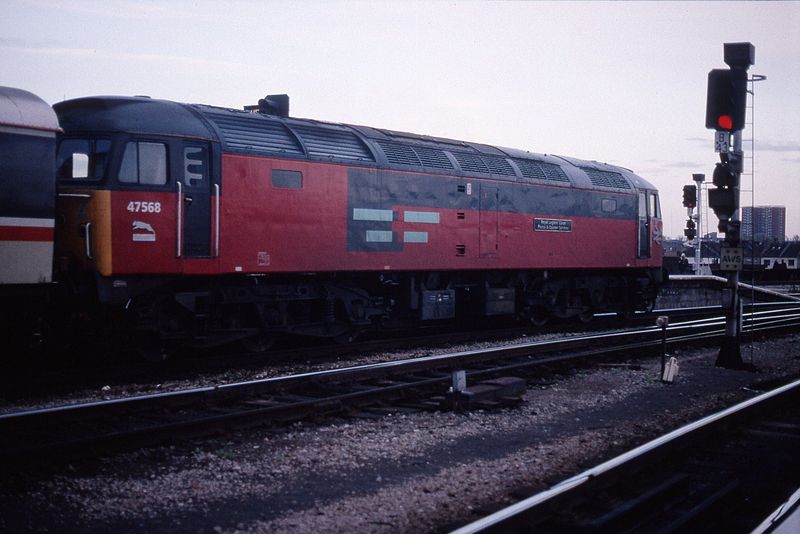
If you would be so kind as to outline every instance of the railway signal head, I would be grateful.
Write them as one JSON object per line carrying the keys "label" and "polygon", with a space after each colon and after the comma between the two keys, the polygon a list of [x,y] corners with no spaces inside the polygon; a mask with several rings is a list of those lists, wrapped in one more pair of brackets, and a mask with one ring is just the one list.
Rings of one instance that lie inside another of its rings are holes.
{"label": "railway signal head", "polygon": [[693,240],[696,236],[696,223],[690,217],[686,223],[686,229],[684,230],[684,234],[688,240]]}
{"label": "railway signal head", "polygon": [[725,188],[732,188],[738,185],[738,173],[730,161],[722,162],[716,164],[713,174],[713,184],[718,187]]}
{"label": "railway signal head", "polygon": [[708,77],[706,116],[706,128],[721,131],[733,132],[743,129],[745,125],[747,89],[747,71],[743,69],[714,69],[709,72]]}
{"label": "railway signal head", "polygon": [[688,208],[692,208],[696,207],[697,201],[697,189],[696,185],[685,185],[683,188],[683,206]]}
{"label": "railway signal head", "polygon": [[755,64],[755,48],[753,44],[748,42],[742,42],[738,43],[723,43],[724,55],[724,62],[732,68],[746,69]]}
{"label": "railway signal head", "polygon": [[729,246],[734,247],[738,246],[740,242],[740,235],[741,221],[727,221],[725,233],[726,234],[725,241]]}
{"label": "railway signal head", "polygon": [[736,201],[734,188],[716,188],[708,190],[708,201],[709,205],[717,216],[719,220],[718,230],[721,232],[727,232],[728,222],[735,212],[738,207]]}

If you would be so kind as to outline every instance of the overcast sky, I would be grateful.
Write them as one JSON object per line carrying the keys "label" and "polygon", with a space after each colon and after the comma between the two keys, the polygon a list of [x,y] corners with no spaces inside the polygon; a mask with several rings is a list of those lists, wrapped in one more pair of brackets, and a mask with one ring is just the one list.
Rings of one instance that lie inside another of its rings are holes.
{"label": "overcast sky", "polygon": [[[755,205],[786,205],[789,237],[800,232],[800,3],[762,2],[489,3],[485,2],[329,2],[41,0],[5,0],[0,21],[0,84],[28,89],[50,102],[96,94],[138,95],[240,108],[270,93],[289,93],[293,116],[374,126],[602,161],[630,168],[656,185],[661,191],[666,235],[681,235],[687,212],[681,205],[681,190],[695,171],[710,175],[717,157],[713,150],[713,132],[704,129],[707,72],[713,68],[725,68],[722,43],[748,41],[756,46],[756,63],[749,72],[769,77],[756,86],[755,124],[745,129],[745,140],[755,133]],[[743,195],[743,205],[751,205],[749,193]]]}

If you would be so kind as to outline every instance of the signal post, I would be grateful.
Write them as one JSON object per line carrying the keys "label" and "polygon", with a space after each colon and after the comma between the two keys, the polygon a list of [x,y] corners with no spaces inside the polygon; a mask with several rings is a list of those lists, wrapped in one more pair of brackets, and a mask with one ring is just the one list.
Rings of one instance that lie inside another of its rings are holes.
{"label": "signal post", "polygon": [[748,75],[747,70],[754,63],[755,49],[751,43],[724,43],[724,60],[730,69],[714,69],[708,73],[708,85],[706,115],[706,127],[715,130],[715,150],[720,156],[720,162],[716,164],[713,174],[714,188],[708,190],[708,203],[719,219],[718,230],[726,235],[721,245],[720,267],[727,272],[727,281],[722,297],[722,304],[726,317],[726,330],[716,362],[717,366],[735,369],[744,368],[740,347],[742,316],[738,291],[739,277],[743,262],[740,234],[739,208],[740,204],[740,178],[743,168],[742,133],[745,123]]}
{"label": "signal post", "polygon": [[702,230],[701,226],[702,222],[701,212],[702,200],[702,184],[705,178],[705,175],[701,173],[696,173],[692,175],[696,184],[695,188],[697,211],[694,217],[696,221],[696,236],[695,259],[695,275],[702,275]]}

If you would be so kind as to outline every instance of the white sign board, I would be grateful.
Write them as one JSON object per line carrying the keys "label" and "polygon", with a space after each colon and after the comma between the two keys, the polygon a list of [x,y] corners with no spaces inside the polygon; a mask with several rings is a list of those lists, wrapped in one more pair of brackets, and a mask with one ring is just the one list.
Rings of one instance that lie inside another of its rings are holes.
{"label": "white sign board", "polygon": [[740,247],[721,247],[720,254],[720,271],[741,271],[743,267],[743,249]]}
{"label": "white sign board", "polygon": [[715,131],[715,152],[720,153],[726,153],[729,151],[729,147],[730,133],[723,131]]}

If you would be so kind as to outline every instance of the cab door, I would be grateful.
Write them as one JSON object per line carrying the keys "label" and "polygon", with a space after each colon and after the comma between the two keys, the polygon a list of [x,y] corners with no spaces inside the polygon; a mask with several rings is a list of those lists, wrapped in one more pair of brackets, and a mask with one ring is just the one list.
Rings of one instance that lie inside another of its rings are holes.
{"label": "cab door", "polygon": [[184,210],[183,223],[184,228],[183,232],[184,242],[183,250],[185,258],[207,258],[211,256],[211,214],[212,184],[210,168],[210,151],[207,143],[193,142],[184,142],[183,151],[183,206]]}
{"label": "cab door", "polygon": [[637,254],[638,258],[649,258],[651,255],[651,238],[650,234],[651,222],[651,215],[646,191],[639,191],[638,196],[638,250]]}
{"label": "cab door", "polygon": [[479,241],[479,253],[481,258],[495,258],[498,254],[498,244],[497,240],[498,230],[498,188],[493,186],[488,186],[480,184]]}

